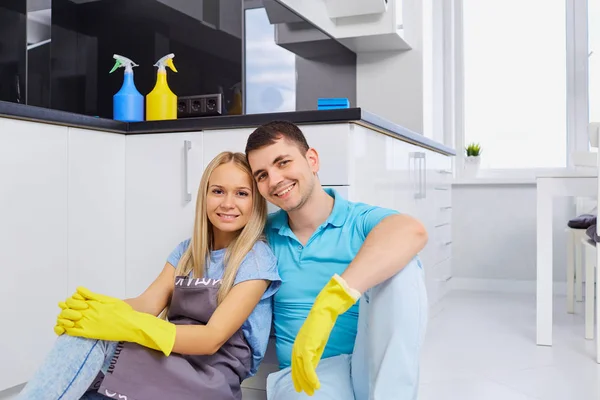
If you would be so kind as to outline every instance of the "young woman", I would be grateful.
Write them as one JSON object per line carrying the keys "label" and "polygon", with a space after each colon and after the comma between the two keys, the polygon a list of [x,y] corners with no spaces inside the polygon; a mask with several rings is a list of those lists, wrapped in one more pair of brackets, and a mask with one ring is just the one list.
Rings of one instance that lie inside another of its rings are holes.
{"label": "young woman", "polygon": [[266,203],[259,193],[244,154],[224,152],[211,161],[204,172],[199,188],[193,237],[179,244],[170,255],[161,274],[139,297],[124,301],[95,293],[80,287],[73,296],[59,304],[62,309],[55,328],[59,338],[43,364],[19,395],[18,399],[57,400],[114,398],[124,400],[203,399],[220,400],[241,399],[240,383],[244,379],[255,374],[266,350],[271,324],[271,298],[281,283],[276,267],[276,258],[261,237],[266,220]]}

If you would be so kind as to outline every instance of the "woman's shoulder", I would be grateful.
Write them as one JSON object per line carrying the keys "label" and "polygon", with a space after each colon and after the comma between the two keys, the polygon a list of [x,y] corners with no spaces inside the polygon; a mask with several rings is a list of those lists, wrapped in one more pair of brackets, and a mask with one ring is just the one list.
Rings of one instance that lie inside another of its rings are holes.
{"label": "woman's shoulder", "polygon": [[191,242],[191,238],[187,238],[179,243],[178,247],[183,248],[184,250],[188,248]]}
{"label": "woman's shoulder", "polygon": [[171,265],[176,266],[177,266],[180,259],[185,252],[188,248],[190,244],[191,240],[191,237],[180,242],[172,251],[169,255],[167,259],[167,260]]}
{"label": "woman's shoulder", "polygon": [[266,241],[262,240],[258,240],[253,247],[246,257],[246,259],[253,259],[264,263],[266,261],[273,262],[277,261],[276,260],[275,256],[271,248]]}
{"label": "woman's shoulder", "polygon": [[264,279],[272,281],[279,281],[280,278],[277,272],[277,260],[267,243],[263,241],[258,241],[248,253],[239,267],[235,281],[236,284],[247,280],[256,279]]}

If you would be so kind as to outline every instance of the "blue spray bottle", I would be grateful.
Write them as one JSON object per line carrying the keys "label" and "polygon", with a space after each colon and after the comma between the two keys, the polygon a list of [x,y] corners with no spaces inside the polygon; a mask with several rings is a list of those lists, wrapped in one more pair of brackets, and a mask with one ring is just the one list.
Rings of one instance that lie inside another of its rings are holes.
{"label": "blue spray bottle", "polygon": [[135,86],[134,81],[133,67],[139,66],[127,58],[116,54],[112,57],[117,61],[109,73],[112,73],[120,67],[125,67],[124,79],[122,87],[113,97],[113,119],[126,122],[138,122],[144,120],[144,98],[140,93]]}

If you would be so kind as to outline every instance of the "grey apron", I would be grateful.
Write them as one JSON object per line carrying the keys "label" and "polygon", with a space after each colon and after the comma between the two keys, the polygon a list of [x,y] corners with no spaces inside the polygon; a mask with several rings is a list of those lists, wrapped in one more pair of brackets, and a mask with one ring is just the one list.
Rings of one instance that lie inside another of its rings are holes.
{"label": "grey apron", "polygon": [[[98,391],[101,395],[122,400],[238,400],[242,398],[240,384],[248,375],[251,368],[252,352],[240,328],[214,355],[191,356],[172,353],[169,357],[165,357],[162,353],[133,343],[120,343]],[[191,279],[177,276],[168,314],[169,321],[178,325],[205,325],[215,311],[217,304],[217,294],[221,281],[207,278]]]}

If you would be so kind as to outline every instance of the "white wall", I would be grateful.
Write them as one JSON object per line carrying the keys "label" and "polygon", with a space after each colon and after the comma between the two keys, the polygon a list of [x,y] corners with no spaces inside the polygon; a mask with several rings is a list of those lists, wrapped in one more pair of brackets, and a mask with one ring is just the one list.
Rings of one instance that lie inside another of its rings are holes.
{"label": "white wall", "polygon": [[[395,10],[396,5],[402,8],[403,38],[412,49],[404,51],[362,52],[357,53],[357,77],[356,82],[357,106],[418,133],[424,134],[424,96],[428,108],[432,102],[431,93],[424,94],[424,66],[433,64],[438,67],[427,68],[427,78],[433,81],[433,74],[442,75],[442,60],[437,58],[432,62],[427,63],[432,52],[442,53],[443,30],[440,23],[442,5],[447,0],[395,0],[396,4],[385,14],[368,17],[352,17],[347,19],[335,20],[328,17],[326,5],[323,0],[277,0],[304,17],[325,32],[336,38],[344,38],[360,36],[363,31],[372,34],[389,32],[389,27],[397,17]],[[428,34],[424,36],[424,28]]]}
{"label": "white wall", "polygon": [[360,53],[357,56],[357,105],[369,111],[418,133],[423,133],[423,54],[422,49],[423,29],[422,0],[402,0],[403,14],[404,38],[411,46],[412,50],[397,52],[392,51],[384,52]]}
{"label": "white wall", "polygon": [[[478,279],[523,281],[534,283],[536,276],[536,193],[534,184],[520,185],[452,185],[453,229],[453,277],[461,284],[466,280]],[[572,201],[567,198],[556,198],[554,204],[554,281],[566,282],[566,235],[564,230],[569,219],[575,215],[575,208]]]}
{"label": "white wall", "polygon": [[360,53],[357,57],[357,106],[400,125],[417,133],[423,133],[423,102],[422,57],[419,50],[414,49],[407,52],[396,53],[390,52]]}

